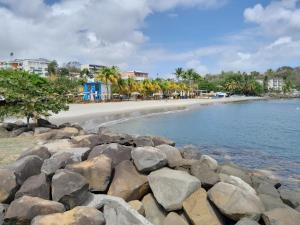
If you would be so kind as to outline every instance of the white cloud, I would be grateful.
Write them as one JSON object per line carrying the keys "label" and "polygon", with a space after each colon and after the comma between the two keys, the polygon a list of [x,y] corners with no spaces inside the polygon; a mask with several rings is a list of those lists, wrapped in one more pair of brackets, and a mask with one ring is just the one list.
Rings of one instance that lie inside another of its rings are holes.
{"label": "white cloud", "polygon": [[187,68],[192,68],[194,69],[199,73],[204,75],[208,73],[208,71],[207,67],[200,62],[200,60],[191,60],[187,62],[186,65]]}
{"label": "white cloud", "polygon": [[125,67],[133,61],[142,58],[141,45],[148,40],[142,31],[146,17],[157,11],[164,11],[178,7],[211,7],[219,5],[219,1],[213,0],[206,1],[202,0],[169,0],[165,1],[149,0],[62,0],[52,5],[48,5],[42,0],[0,0],[0,30],[5,32],[5,35],[0,35],[0,58],[7,58],[10,52],[14,52],[16,57],[39,57],[54,58],[62,62],[70,60],[78,60],[84,62],[91,62],[109,65],[115,64]]}

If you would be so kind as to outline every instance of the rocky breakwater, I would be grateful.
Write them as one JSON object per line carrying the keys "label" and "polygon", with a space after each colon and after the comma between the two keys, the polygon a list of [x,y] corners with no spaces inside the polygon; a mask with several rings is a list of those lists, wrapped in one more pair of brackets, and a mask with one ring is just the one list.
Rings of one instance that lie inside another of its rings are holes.
{"label": "rocky breakwater", "polygon": [[[202,155],[200,151],[190,146],[180,149],[176,148],[174,142],[165,138],[149,136],[134,136],[116,133],[101,128],[98,133],[88,133],[76,125],[64,124],[58,127],[44,121],[26,133],[38,140],[38,145],[22,153],[17,161],[0,168],[0,224],[35,225],[187,225],[289,225],[300,225],[300,192],[288,190],[281,186],[279,181],[271,179],[256,171],[251,171],[232,164],[221,165],[208,155]],[[2,128],[10,133],[19,126],[11,124],[2,124]],[[18,132],[12,134],[26,135]]]}

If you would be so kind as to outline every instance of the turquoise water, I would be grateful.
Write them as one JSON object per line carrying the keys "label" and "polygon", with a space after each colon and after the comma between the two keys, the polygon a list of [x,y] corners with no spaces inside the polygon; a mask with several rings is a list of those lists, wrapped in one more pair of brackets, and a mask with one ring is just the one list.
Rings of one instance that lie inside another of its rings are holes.
{"label": "turquoise water", "polygon": [[300,99],[295,99],[291,100],[275,100],[213,105],[197,107],[187,111],[165,114],[155,115],[131,120],[118,124],[113,125],[112,129],[133,134],[152,135],[158,135],[165,136],[176,141],[177,145],[180,146],[191,144],[198,146],[202,152],[210,154],[221,161],[231,161],[245,167],[268,170],[274,174],[284,178],[286,182],[295,187],[300,189]]}

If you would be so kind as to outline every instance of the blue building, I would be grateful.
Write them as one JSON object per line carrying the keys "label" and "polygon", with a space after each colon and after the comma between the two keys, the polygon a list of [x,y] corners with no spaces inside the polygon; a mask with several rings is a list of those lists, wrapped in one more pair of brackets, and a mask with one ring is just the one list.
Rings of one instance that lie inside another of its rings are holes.
{"label": "blue building", "polygon": [[106,84],[96,81],[98,82],[88,82],[84,84],[83,100],[86,101],[103,101],[111,99],[111,84],[106,85]]}

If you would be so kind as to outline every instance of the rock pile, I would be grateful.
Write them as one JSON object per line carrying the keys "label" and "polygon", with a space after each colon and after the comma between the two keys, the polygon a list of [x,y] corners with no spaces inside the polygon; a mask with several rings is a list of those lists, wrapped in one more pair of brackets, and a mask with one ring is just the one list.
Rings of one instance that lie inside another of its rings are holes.
{"label": "rock pile", "polygon": [[[105,129],[100,129],[98,133],[88,133],[77,125],[67,124],[56,126],[41,120],[38,126],[27,132],[39,140],[39,145],[22,153],[17,161],[0,169],[0,224],[35,225],[216,225],[300,225],[300,192],[284,189],[279,183],[255,171],[250,171],[231,164],[221,165],[214,159],[207,155],[203,155],[192,146],[187,146],[182,149],[176,148],[174,142],[165,138],[149,136],[134,136],[116,133]],[[2,129],[12,133],[22,135],[21,127],[15,124],[3,124]]]}

